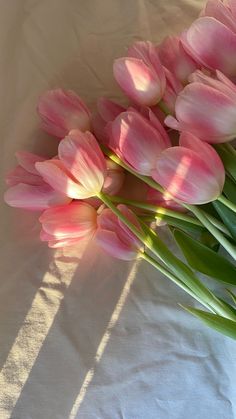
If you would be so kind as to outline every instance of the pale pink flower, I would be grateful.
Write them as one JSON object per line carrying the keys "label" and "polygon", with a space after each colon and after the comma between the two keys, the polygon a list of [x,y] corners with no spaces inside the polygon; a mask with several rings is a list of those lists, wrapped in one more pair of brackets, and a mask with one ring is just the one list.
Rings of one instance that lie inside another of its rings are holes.
{"label": "pale pink flower", "polygon": [[180,139],[180,146],[172,147],[162,152],[157,160],[156,170],[152,172],[152,177],[172,196],[185,203],[194,204],[204,204],[216,200],[222,192],[225,179],[225,174],[224,167],[216,151],[208,144],[203,142],[192,134],[186,132],[181,134]]}
{"label": "pale pink flower", "polygon": [[208,76],[198,70],[191,77],[192,83],[186,86],[177,98],[175,107],[176,119],[169,115],[165,120],[166,125],[174,129],[182,131],[188,131],[197,136],[202,140],[211,143],[222,143],[232,140],[236,134],[236,86],[225,76],[221,73],[217,71],[217,79]]}
{"label": "pale pink flower", "polygon": [[[96,234],[96,240],[103,249],[111,255],[119,259],[128,260],[132,260],[137,258],[139,252],[143,250],[143,244],[124,224],[110,209],[104,209],[98,217],[98,228]],[[141,231],[141,228],[137,219],[133,212],[124,205],[118,205],[117,207],[136,228]]]}
{"label": "pale pink flower", "polygon": [[42,124],[42,128],[48,133],[59,138],[64,138],[72,129],[79,129],[82,131],[86,131],[90,129],[91,115],[89,110],[81,98],[72,91],[70,90],[57,89],[48,91],[41,96],[38,103],[38,112],[41,118]]}
{"label": "pale pink flower", "polygon": [[139,105],[150,106],[157,104],[161,99],[164,93],[166,84],[165,74],[158,55],[157,48],[151,42],[139,41],[134,44],[128,51],[127,57],[119,58],[115,60],[113,68],[114,76],[118,84],[129,98]]}
{"label": "pale pink flower", "polygon": [[51,208],[43,212],[39,219],[42,225],[40,237],[42,241],[48,241],[48,246],[53,248],[69,246],[77,244],[82,240],[91,238],[95,233],[97,226],[97,212],[92,206],[84,202],[74,201],[68,205]]}
{"label": "pale pink flower", "polygon": [[150,175],[152,170],[155,168],[156,160],[162,150],[170,146],[170,140],[165,130],[154,114],[150,110],[150,119],[149,121],[135,110],[129,110],[120,114],[109,126],[110,134],[110,138],[109,147],[115,151],[128,164],[139,173],[143,175]]}
{"label": "pale pink flower", "polygon": [[190,28],[185,31],[182,36],[182,40],[184,47],[192,57],[202,65],[212,70],[219,70],[231,78],[236,78],[236,57],[235,53],[236,47],[236,11],[235,0],[230,0],[222,2],[221,0],[209,0],[201,14],[200,18],[194,21]]}
{"label": "pale pink flower", "polygon": [[65,194],[69,197],[75,199],[83,199],[95,196],[102,190],[106,174],[106,165],[105,158],[94,136],[89,132],[83,133],[78,130],[72,130],[60,143],[58,149],[58,154],[59,158],[38,163],[36,163],[36,167],[39,172],[47,183],[51,185],[56,190]]}
{"label": "pale pink flower", "polygon": [[188,79],[189,75],[195,71],[199,66],[196,62],[184,49],[180,39],[178,36],[167,36],[158,47],[158,51],[161,62],[173,75],[174,77],[184,85],[188,83]]}
{"label": "pale pink flower", "polygon": [[55,191],[50,185],[45,182],[40,174],[35,168],[35,163],[45,161],[46,159],[40,156],[27,152],[16,152],[16,155],[19,165],[7,174],[6,178],[6,182],[10,188],[4,193],[4,199],[7,204],[13,207],[22,208],[30,210],[42,210],[57,205],[63,205],[68,204],[71,200],[65,194]]}

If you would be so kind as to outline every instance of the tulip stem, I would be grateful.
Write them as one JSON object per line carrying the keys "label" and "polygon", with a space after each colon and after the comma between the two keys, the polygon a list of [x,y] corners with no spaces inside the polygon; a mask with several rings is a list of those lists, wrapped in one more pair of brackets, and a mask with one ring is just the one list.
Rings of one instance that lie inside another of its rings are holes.
{"label": "tulip stem", "polygon": [[223,204],[234,212],[236,213],[236,205],[230,201],[225,197],[222,195],[220,195],[217,200]]}
{"label": "tulip stem", "polygon": [[202,226],[201,221],[200,223],[197,219],[182,213],[169,209],[163,207],[150,204],[139,201],[134,200],[130,200],[122,197],[116,196],[111,196],[109,197],[111,201],[117,203],[121,203],[133,206],[139,208],[148,210],[155,213],[159,215],[167,216],[185,221],[198,226]]}
{"label": "tulip stem", "polygon": [[211,222],[205,214],[204,211],[197,207],[193,205],[189,205],[185,204],[185,207],[192,211],[195,215],[209,231],[218,241],[232,257],[235,261],[236,259],[236,249],[224,236]]}
{"label": "tulip stem", "polygon": [[187,265],[176,257],[168,248],[162,240],[150,229],[143,223],[141,221],[142,230],[139,229],[129,221],[115,205],[111,202],[109,197],[100,192],[96,196],[102,200],[107,207],[111,209],[114,214],[122,221],[139,240],[169,268],[172,272],[175,275],[195,294],[214,310],[215,313],[223,315],[230,319],[236,320],[236,315],[231,307],[219,299],[206,287],[201,282]]}
{"label": "tulip stem", "polygon": [[234,155],[235,158],[236,156],[236,151],[234,147],[230,144],[229,143],[225,143],[224,145],[225,149],[229,151],[230,153]]}
{"label": "tulip stem", "polygon": [[154,267],[160,272],[167,277],[173,282],[185,291],[192,297],[198,301],[204,306],[213,312],[215,311],[204,301],[200,298],[187,286],[178,278],[174,275],[167,269],[153,258],[145,252],[140,252],[140,257],[146,261]]}
{"label": "tulip stem", "polygon": [[174,114],[172,113],[171,113],[167,105],[161,100],[162,101],[159,101],[158,105],[157,105],[160,109],[166,116]]}

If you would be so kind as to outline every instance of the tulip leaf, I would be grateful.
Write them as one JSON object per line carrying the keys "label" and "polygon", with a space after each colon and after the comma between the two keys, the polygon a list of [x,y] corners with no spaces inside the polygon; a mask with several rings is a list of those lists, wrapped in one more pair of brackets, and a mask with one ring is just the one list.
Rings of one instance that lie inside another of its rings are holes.
{"label": "tulip leaf", "polygon": [[202,310],[197,309],[190,307],[180,306],[182,307],[187,311],[193,315],[198,318],[208,326],[225,335],[231,338],[236,340],[236,322],[234,321],[218,315],[206,312]]}
{"label": "tulip leaf", "polygon": [[219,144],[214,146],[218,153],[221,158],[222,161],[227,172],[236,180],[236,160],[234,156],[229,150],[225,149],[223,144],[219,145]]}
{"label": "tulip leaf", "polygon": [[234,303],[236,304],[236,296],[231,290],[227,289],[227,291],[230,295]]}
{"label": "tulip leaf", "polygon": [[236,213],[235,213],[230,209],[225,206],[225,205],[218,201],[214,201],[213,203],[214,207],[218,213],[225,225],[231,234],[234,240],[236,240]]}
{"label": "tulip leaf", "polygon": [[182,251],[187,261],[192,268],[204,274],[214,278],[218,280],[232,285],[236,285],[236,268],[231,262],[215,252],[205,245],[199,242],[185,233],[175,229],[174,234],[175,239]]}
{"label": "tulip leaf", "polygon": [[223,191],[227,198],[235,204],[236,204],[236,185],[230,178],[226,177],[226,178]]}

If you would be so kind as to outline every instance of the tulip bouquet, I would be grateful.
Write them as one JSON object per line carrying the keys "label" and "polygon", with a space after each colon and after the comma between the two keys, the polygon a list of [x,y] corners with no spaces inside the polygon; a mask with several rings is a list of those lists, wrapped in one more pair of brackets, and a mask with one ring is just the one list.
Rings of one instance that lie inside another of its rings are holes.
{"label": "tulip bouquet", "polygon": [[[199,18],[179,36],[167,37],[159,46],[147,41],[137,42],[129,48],[126,56],[115,60],[113,69],[115,79],[126,96],[126,105],[121,105],[103,97],[98,100],[96,112],[92,113],[76,93],[59,89],[48,91],[39,98],[38,111],[44,131],[59,139],[57,155],[49,159],[26,152],[17,152],[18,165],[5,177],[9,187],[5,194],[5,201],[11,206],[42,212],[38,220],[42,226],[40,238],[53,248],[75,246],[83,240],[96,240],[102,248],[112,256],[125,260],[142,258],[202,304],[202,308],[183,307],[211,327],[236,340],[236,295],[228,288],[224,299],[214,294],[198,276],[199,272],[231,286],[236,286],[236,153],[231,142],[236,135],[236,0],[209,0]],[[123,192],[128,172],[138,186],[145,185],[145,198],[132,200],[132,189],[127,198]],[[158,234],[163,225],[170,231],[183,254],[183,260],[174,255]]]}

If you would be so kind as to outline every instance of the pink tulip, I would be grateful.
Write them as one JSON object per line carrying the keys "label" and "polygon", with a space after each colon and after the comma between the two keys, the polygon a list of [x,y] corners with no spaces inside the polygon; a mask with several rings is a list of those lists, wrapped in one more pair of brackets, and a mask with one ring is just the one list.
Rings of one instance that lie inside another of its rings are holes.
{"label": "pink tulip", "polygon": [[165,121],[166,125],[174,129],[182,131],[188,131],[197,136],[202,140],[211,143],[222,143],[233,139],[236,134],[236,86],[227,78],[221,73],[217,71],[217,79],[212,78],[199,71],[198,71],[191,76],[192,83],[185,87],[178,97],[175,105],[176,119],[169,115]]}
{"label": "pink tulip", "polygon": [[161,64],[156,47],[150,42],[140,41],[142,42],[137,42],[129,49],[127,57],[123,57],[115,60],[113,68],[114,76],[118,84],[129,98],[139,105],[150,106],[157,104],[161,99],[164,93],[166,84],[164,71]]}
{"label": "pink tulip", "polygon": [[[111,255],[119,259],[128,260],[132,260],[137,258],[139,252],[143,250],[143,245],[136,237],[113,213],[110,209],[104,209],[98,217],[98,229],[96,233],[96,240],[103,249]],[[118,209],[126,216],[126,218],[140,230],[141,228],[136,217],[132,211],[128,209],[125,205],[118,205]]]}
{"label": "pink tulip", "polygon": [[59,143],[58,151],[59,159],[48,160],[44,162],[36,163],[36,167],[39,172],[47,183],[51,185],[56,190],[67,195],[69,197],[75,199],[83,199],[95,196],[102,190],[106,173],[106,164],[105,159],[95,138],[90,132],[83,133],[78,130],[73,130]]}
{"label": "pink tulip", "polygon": [[59,138],[63,138],[68,134],[70,130],[79,129],[82,131],[86,131],[90,129],[90,125],[91,115],[89,110],[80,97],[70,90],[57,89],[46,92],[39,100],[38,111],[42,121],[42,128],[48,133]]}
{"label": "pink tulip", "polygon": [[189,29],[184,32],[182,36],[182,40],[184,47],[188,53],[202,65],[212,70],[219,70],[231,78],[236,78],[236,59],[235,55],[236,45],[236,19],[235,0],[230,0],[227,2],[223,2],[219,0],[209,0],[199,19],[193,22]]}
{"label": "pink tulip", "polygon": [[7,204],[13,207],[22,208],[30,210],[42,210],[52,206],[68,204],[71,200],[65,195],[56,191],[46,183],[34,167],[36,162],[41,162],[45,161],[45,158],[24,151],[16,153],[16,155],[19,165],[6,175],[6,183],[11,187],[4,193],[4,199]]}
{"label": "pink tulip", "polygon": [[107,123],[114,120],[120,113],[125,111],[126,109],[122,106],[114,102],[109,99],[104,97],[100,97],[97,102],[97,106],[98,112],[97,114],[93,115],[92,122],[93,131],[96,137],[99,141],[101,143],[107,145],[108,143],[108,138],[106,130]]}
{"label": "pink tulip", "polygon": [[192,134],[186,132],[181,134],[180,139],[180,146],[170,148],[162,152],[157,161],[156,169],[152,174],[153,178],[164,188],[166,189],[167,193],[181,201],[190,204],[204,204],[216,200],[221,193],[224,185],[225,175],[224,167],[216,151],[208,144],[203,142]]}
{"label": "pink tulip", "polygon": [[150,187],[148,187],[146,199],[148,203],[155,205],[158,207],[161,207],[169,209],[176,211],[182,212],[186,211],[184,207],[175,201],[173,199],[170,194],[167,193],[169,192],[162,193]]}
{"label": "pink tulip", "polygon": [[120,156],[134,169],[139,173],[143,175],[150,175],[152,170],[155,168],[156,160],[161,151],[170,146],[170,141],[168,136],[161,124],[157,119],[154,114],[151,114],[152,121],[151,122],[134,110],[127,111],[120,114],[110,125],[110,139],[109,146]]}
{"label": "pink tulip", "polygon": [[97,214],[95,209],[89,204],[82,202],[73,202],[68,205],[51,208],[43,212],[43,213],[39,219],[42,225],[42,230],[40,235],[41,241],[47,241],[49,246],[54,248],[74,245],[86,238],[91,238],[95,232],[97,227]]}
{"label": "pink tulip", "polygon": [[188,79],[189,75],[195,71],[199,66],[193,59],[184,49],[179,37],[175,36],[167,36],[158,47],[158,51],[161,62],[173,75],[174,77],[184,85],[188,83]]}

